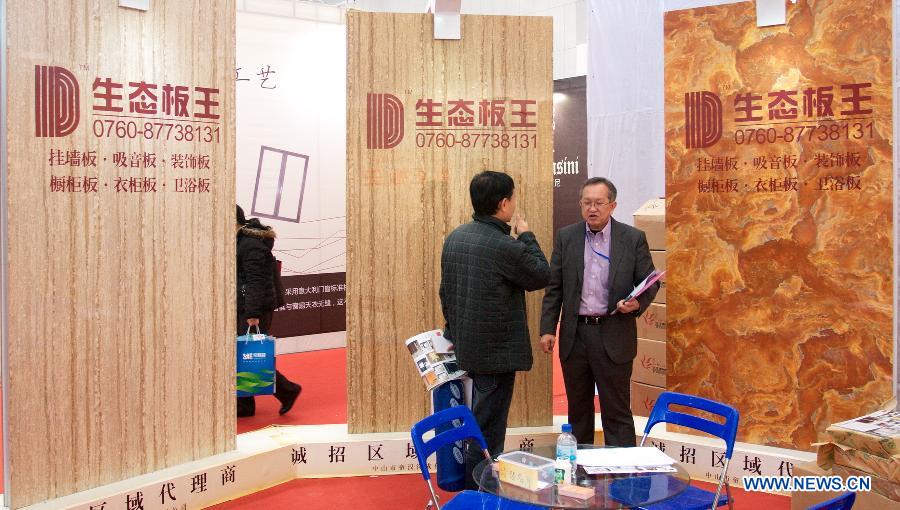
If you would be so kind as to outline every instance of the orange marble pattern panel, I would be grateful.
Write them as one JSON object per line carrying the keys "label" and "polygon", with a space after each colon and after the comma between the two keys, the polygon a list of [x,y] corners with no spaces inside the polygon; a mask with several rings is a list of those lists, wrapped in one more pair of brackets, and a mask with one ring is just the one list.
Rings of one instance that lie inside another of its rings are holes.
{"label": "orange marble pattern panel", "polygon": [[[741,411],[739,441],[802,449],[817,441],[829,424],[872,411],[892,396],[892,377],[892,33],[891,0],[802,0],[788,7],[788,22],[784,26],[757,28],[754,2],[668,12],[665,17],[666,171],[668,272],[668,388],[729,403]],[[706,91],[705,103],[692,103],[688,93]]]}

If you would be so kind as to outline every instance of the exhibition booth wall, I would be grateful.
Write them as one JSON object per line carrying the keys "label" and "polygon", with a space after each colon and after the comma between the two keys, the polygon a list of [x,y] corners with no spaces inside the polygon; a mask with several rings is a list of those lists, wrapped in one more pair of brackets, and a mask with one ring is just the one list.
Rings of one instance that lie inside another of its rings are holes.
{"label": "exhibition booth wall", "polygon": [[6,504],[16,508],[227,451],[235,446],[234,353],[235,288],[234,255],[234,2],[156,0],[149,11],[125,9],[110,1],[5,1],[6,127],[5,331],[6,343],[3,377]]}
{"label": "exhibition booth wall", "polygon": [[[412,336],[444,325],[438,297],[441,249],[445,236],[458,225],[470,220],[472,208],[468,190],[470,178],[483,170],[502,169],[514,177],[517,211],[525,216],[546,252],[552,235],[552,116],[551,19],[543,17],[462,16],[459,40],[436,40],[431,15],[348,12],[347,189],[348,306],[347,315],[348,426],[351,433],[402,431],[430,412],[427,394],[403,341]],[[509,426],[550,425],[550,359],[536,355],[532,371],[519,373]],[[541,293],[528,293],[527,314],[531,331],[537,331]]]}
{"label": "exhibition booth wall", "polygon": [[[668,260],[668,296],[654,305],[656,343],[665,343],[661,386],[735,404],[743,413],[739,451],[748,474],[788,474],[829,424],[874,410],[891,397],[894,284],[892,19],[891,2],[801,0],[789,7],[787,25],[758,29],[751,3],[706,7],[691,1],[664,15],[675,2],[590,2],[591,64],[587,88],[587,146],[583,146],[584,80],[556,81],[555,90],[570,102],[553,111],[552,27],[549,18],[462,16],[462,40],[435,40],[431,15],[350,12],[344,25],[245,14],[235,19],[234,4],[157,1],[148,12],[121,9],[106,1],[29,3],[6,2],[7,97],[6,255],[7,361],[4,371],[7,504],[15,508],[100,486],[106,492],[81,495],[56,508],[85,508],[134,497],[197,508],[294,477],[409,472],[408,426],[431,411],[428,395],[402,341],[443,324],[438,295],[441,243],[448,232],[470,218],[468,180],[481,169],[504,169],[516,179],[518,205],[549,257],[555,220],[576,212],[559,207],[587,176],[609,176],[620,188],[618,219],[626,223],[646,200],[666,195],[668,237],[651,239],[655,260]],[[275,228],[288,304],[275,313],[281,352],[347,344],[348,424],[332,428],[268,429],[234,439],[234,341],[233,200]],[[519,376],[511,426],[509,447],[553,442],[550,360],[535,347],[535,368]],[[663,432],[652,443],[681,457],[694,478],[712,478],[718,448],[708,441]],[[553,155],[553,120],[575,133]],[[527,300],[531,332],[537,331],[541,292]],[[830,125],[822,139],[799,128],[813,122]],[[823,91],[832,95],[832,116],[822,111]],[[636,403],[652,408],[652,392]]]}
{"label": "exhibition booth wall", "polygon": [[[588,133],[592,175],[610,176],[620,187],[620,206],[637,194],[635,207],[665,191],[668,236],[658,248],[668,254],[668,387],[736,404],[742,413],[741,440],[807,450],[828,424],[875,410],[891,398],[894,349],[894,285],[892,191],[893,126],[897,124],[893,107],[892,2],[799,2],[787,5],[787,25],[758,28],[753,2],[675,0],[663,2],[591,2],[589,28]],[[688,92],[714,103],[704,92],[714,94],[721,104],[719,125],[698,120],[718,106],[694,110],[699,117],[690,118]],[[801,126],[821,122],[840,131],[840,139],[811,139],[808,126],[802,142],[786,140],[784,128],[799,136]],[[804,109],[806,90],[832,95],[834,115]],[[750,93],[753,122],[743,119],[739,95],[746,100]],[[715,141],[686,135],[692,128],[722,135]],[[849,139],[842,134],[857,126],[867,131]],[[762,144],[748,138],[753,128],[764,137]],[[866,112],[852,116],[854,101]],[[770,106],[781,94],[790,100]]]}

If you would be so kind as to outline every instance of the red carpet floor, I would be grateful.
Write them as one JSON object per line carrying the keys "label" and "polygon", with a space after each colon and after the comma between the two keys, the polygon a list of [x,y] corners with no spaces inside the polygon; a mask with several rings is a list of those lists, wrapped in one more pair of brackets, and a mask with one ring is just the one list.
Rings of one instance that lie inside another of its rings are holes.
{"label": "red carpet floor", "polygon": [[277,415],[281,403],[272,396],[256,397],[256,413],[255,417],[241,418],[237,419],[237,432],[242,433],[259,429],[272,424],[287,425],[338,424],[347,423],[346,384],[346,358],[345,349],[341,348],[277,356],[277,367],[287,378],[302,385],[303,390],[292,410],[284,416]]}
{"label": "red carpet floor", "polygon": [[[289,379],[302,385],[303,391],[291,412],[283,416],[278,416],[279,402],[273,397],[269,396],[256,398],[257,411],[254,417],[237,419],[237,432],[241,433],[256,430],[272,424],[289,425],[332,424],[347,423],[346,396],[346,356],[345,349],[341,348],[278,356],[277,361],[279,370]],[[567,411],[567,403],[558,355],[554,351],[553,372],[553,411],[555,415],[565,415]]]}

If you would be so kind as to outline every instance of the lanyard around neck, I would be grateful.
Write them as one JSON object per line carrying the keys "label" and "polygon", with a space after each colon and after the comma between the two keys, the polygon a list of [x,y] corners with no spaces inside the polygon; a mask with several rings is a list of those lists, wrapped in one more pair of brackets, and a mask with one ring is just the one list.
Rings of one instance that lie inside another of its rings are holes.
{"label": "lanyard around neck", "polygon": [[604,259],[608,262],[610,262],[610,258],[596,250],[593,246],[588,235],[588,233],[586,230],[585,235],[585,241],[586,243],[594,253]]}

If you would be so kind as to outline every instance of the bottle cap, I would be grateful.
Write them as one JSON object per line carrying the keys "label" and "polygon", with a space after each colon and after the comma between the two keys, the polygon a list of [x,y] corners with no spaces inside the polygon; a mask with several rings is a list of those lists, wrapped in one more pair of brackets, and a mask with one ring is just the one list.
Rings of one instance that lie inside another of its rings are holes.
{"label": "bottle cap", "polygon": [[561,429],[563,433],[571,433],[572,429],[571,425],[567,423],[565,424],[563,424]]}

